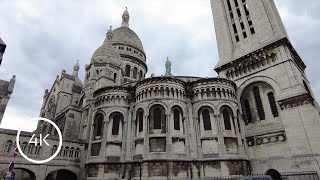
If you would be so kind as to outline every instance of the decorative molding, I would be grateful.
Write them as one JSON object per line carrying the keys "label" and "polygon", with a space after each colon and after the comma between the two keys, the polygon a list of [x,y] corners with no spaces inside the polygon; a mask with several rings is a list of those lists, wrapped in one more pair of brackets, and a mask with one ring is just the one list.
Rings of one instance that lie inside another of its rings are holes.
{"label": "decorative molding", "polygon": [[281,110],[289,109],[294,108],[300,106],[302,106],[306,104],[310,104],[314,105],[314,99],[308,94],[303,94],[298,96],[292,97],[278,101],[279,104],[281,108]]}
{"label": "decorative molding", "polygon": [[[304,71],[306,67],[306,66],[288,39],[286,37],[271,43],[262,48],[243,56],[228,63],[222,65],[214,69],[218,74],[222,71],[229,69],[235,69],[242,66],[242,64],[248,64],[262,60],[261,58],[263,58],[274,53],[273,50],[274,49],[278,47],[283,46],[287,47],[292,54],[293,58],[293,60],[302,71]],[[252,59],[252,61],[248,61],[248,59]]]}
{"label": "decorative molding", "polygon": [[246,137],[246,140],[249,147],[253,146],[257,146],[265,144],[270,144],[279,142],[283,142],[287,140],[285,132],[283,131],[284,132],[271,133],[273,134],[260,135],[248,137]]}

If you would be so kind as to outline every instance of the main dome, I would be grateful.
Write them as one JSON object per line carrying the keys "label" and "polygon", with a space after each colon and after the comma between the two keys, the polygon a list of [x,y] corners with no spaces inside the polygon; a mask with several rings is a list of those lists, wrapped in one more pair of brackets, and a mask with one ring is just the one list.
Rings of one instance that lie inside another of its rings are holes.
{"label": "main dome", "polygon": [[142,50],[143,50],[143,46],[141,41],[137,34],[132,30],[128,27],[119,27],[113,31],[114,34],[113,43],[122,43],[127,44],[138,47],[139,48]]}

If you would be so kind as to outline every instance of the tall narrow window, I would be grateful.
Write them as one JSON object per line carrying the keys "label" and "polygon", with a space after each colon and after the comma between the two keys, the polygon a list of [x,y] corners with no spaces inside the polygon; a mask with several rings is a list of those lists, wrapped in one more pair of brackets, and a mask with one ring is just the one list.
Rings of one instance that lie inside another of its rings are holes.
{"label": "tall narrow window", "polygon": [[223,113],[224,124],[225,126],[225,130],[231,130],[231,124],[229,111],[226,109],[224,109],[222,113]]}
{"label": "tall narrow window", "polygon": [[180,113],[178,109],[174,109],[174,130],[180,130]]}
{"label": "tall narrow window", "polygon": [[238,129],[241,134],[241,127],[239,119],[240,117],[240,113],[238,109],[237,112],[237,119]]}
{"label": "tall narrow window", "polygon": [[137,70],[138,72],[137,67],[134,67],[133,70],[133,78],[136,79],[137,79]]}
{"label": "tall narrow window", "polygon": [[116,83],[117,75],[117,73],[114,73],[114,78],[113,79],[114,83]]}
{"label": "tall narrow window", "polygon": [[97,116],[96,114],[95,121],[95,125],[94,123],[95,129],[95,136],[100,136],[102,135],[103,127],[103,122],[104,116],[102,114],[98,114]]}
{"label": "tall narrow window", "polygon": [[237,34],[237,29],[235,24],[232,24],[233,28],[235,34]]}
{"label": "tall narrow window", "polygon": [[210,115],[209,111],[205,109],[205,110],[202,111],[203,125],[204,123],[204,130],[212,130],[211,124]]}
{"label": "tall narrow window", "polygon": [[63,155],[65,157],[67,157],[69,152],[69,147],[65,147]]}
{"label": "tall narrow window", "polygon": [[258,113],[258,117],[259,115],[260,120],[265,120],[265,113],[264,111],[262,102],[259,89],[256,85],[253,89],[254,98],[255,100],[256,106]]}
{"label": "tall narrow window", "polygon": [[27,142],[23,142],[22,146],[21,150],[22,148],[22,150],[24,154],[27,148],[28,144]]}
{"label": "tall narrow window", "polygon": [[227,4],[229,12],[230,11],[232,11],[230,0],[227,0]]}
{"label": "tall narrow window", "polygon": [[160,108],[155,108],[154,111],[154,129],[161,129],[161,124],[162,116]]}
{"label": "tall narrow window", "polygon": [[11,151],[12,145],[12,141],[10,140],[8,140],[5,144],[3,148],[3,152],[6,152],[7,153]]}
{"label": "tall narrow window", "polygon": [[274,117],[278,117],[279,116],[278,111],[275,100],[274,95],[272,92],[270,92],[267,94],[271,110]]}
{"label": "tall narrow window", "polygon": [[250,105],[248,100],[244,100],[243,103],[243,112],[245,116],[245,119],[247,123],[252,123],[252,116],[250,108]]}
{"label": "tall narrow window", "polygon": [[143,78],[143,74],[141,70],[139,72],[139,79],[141,80]]}
{"label": "tall narrow window", "polygon": [[112,134],[113,135],[119,135],[119,131],[120,121],[120,116],[118,115],[114,115],[113,118]]}
{"label": "tall narrow window", "polygon": [[239,5],[238,6],[238,1],[236,0],[234,0],[235,6],[238,7]]}
{"label": "tall narrow window", "polygon": [[130,65],[126,65],[125,70],[125,75],[126,77],[130,77],[130,72],[131,66]]}
{"label": "tall narrow window", "polygon": [[138,128],[138,131],[141,132],[143,131],[143,110],[141,109],[139,109],[137,113]]}
{"label": "tall narrow window", "polygon": [[54,145],[52,149],[51,150],[51,154],[52,156],[55,152],[56,154],[57,149],[57,145]]}
{"label": "tall narrow window", "polygon": [[75,158],[81,157],[80,156],[80,149],[78,148],[76,148],[75,153]]}
{"label": "tall narrow window", "polygon": [[74,151],[74,147],[71,147],[69,154],[69,158],[70,156],[72,159]]}

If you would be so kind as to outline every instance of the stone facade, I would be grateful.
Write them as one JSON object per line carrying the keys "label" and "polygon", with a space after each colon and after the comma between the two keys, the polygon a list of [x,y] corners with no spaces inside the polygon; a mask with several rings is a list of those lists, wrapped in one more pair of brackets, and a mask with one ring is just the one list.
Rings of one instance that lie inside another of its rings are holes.
{"label": "stone facade", "polygon": [[[236,83],[237,87],[237,101],[243,115],[245,124],[245,136],[248,147],[246,152],[252,165],[252,172],[260,174],[272,169],[276,170],[282,173],[302,171],[319,171],[319,161],[320,121],[318,106],[305,73],[305,64],[292,46],[273,0],[264,1],[242,0],[211,0],[219,52],[220,60],[215,69],[221,78],[226,78]],[[240,39],[235,39],[236,35]]]}
{"label": "stone facade", "polygon": [[[64,138],[63,147],[56,158],[47,164],[40,166],[28,163],[21,158],[18,169],[24,170],[40,179],[58,177],[61,169],[72,172],[75,176],[70,179],[137,179],[141,176],[145,179],[203,178],[217,176],[259,174],[277,171],[281,173],[307,171],[319,171],[320,133],[320,119],[317,105],[305,74],[306,67],[290,42],[273,1],[233,0],[211,0],[219,51],[220,61],[216,67],[219,77],[211,78],[176,76],[171,75],[171,63],[167,59],[165,76],[145,77],[148,69],[145,52],[141,41],[135,32],[129,28],[129,14],[127,10],[123,13],[121,27],[108,30],[104,42],[94,53],[90,61],[85,67],[85,78],[82,84],[78,77],[79,63],[75,64],[72,75],[64,71],[57,77],[51,89],[45,91],[40,116],[53,120],[61,130]],[[3,165],[14,145],[14,133],[4,129],[1,136]],[[41,149],[24,145],[29,156],[47,157],[56,151],[57,146]],[[37,132],[51,134],[50,143],[56,144],[56,132],[49,123],[38,123]],[[31,134],[25,133],[23,138],[28,139]],[[39,172],[35,168],[48,169]]]}
{"label": "stone facade", "polygon": [[[0,80],[0,125],[2,120],[4,113],[10,98],[10,96],[13,92],[14,87],[15,83],[15,75],[9,80],[11,81]],[[1,65],[3,58],[3,54],[5,53],[6,45],[2,40],[0,37],[0,65]]]}

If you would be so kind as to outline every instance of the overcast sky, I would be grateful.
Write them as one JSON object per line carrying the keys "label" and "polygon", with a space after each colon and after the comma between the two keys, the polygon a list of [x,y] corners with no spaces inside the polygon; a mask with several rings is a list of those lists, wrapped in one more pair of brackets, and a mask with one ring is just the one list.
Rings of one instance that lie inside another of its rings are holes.
{"label": "overcast sky", "polygon": [[[206,77],[217,76],[213,69],[218,60],[217,48],[215,38],[213,20],[209,0],[136,0],[132,1],[126,0],[56,0],[52,1],[34,0],[23,1],[17,0],[0,0],[0,36],[7,45],[6,51],[0,71],[0,79],[8,80],[15,74],[17,78],[16,85],[0,127],[14,129],[33,130],[37,125],[29,120],[38,117],[45,89],[50,89],[57,75],[61,75],[61,70],[65,69],[68,73],[72,73],[72,67],[78,58],[80,62],[80,75],[82,80],[84,73],[84,65],[90,62],[91,55],[104,41],[106,32],[111,24],[115,29],[120,26],[122,13],[127,5],[131,16],[130,26],[141,38],[147,57],[147,62],[149,69],[148,77],[152,72],[159,76],[165,73],[164,63],[167,55],[172,62],[172,74],[177,75],[202,76]],[[320,45],[320,0],[310,0],[301,7],[301,0],[275,0],[291,40],[294,46],[307,65],[307,75],[310,80],[312,88],[319,101],[320,91],[320,82],[319,75],[320,65],[318,52]]]}

